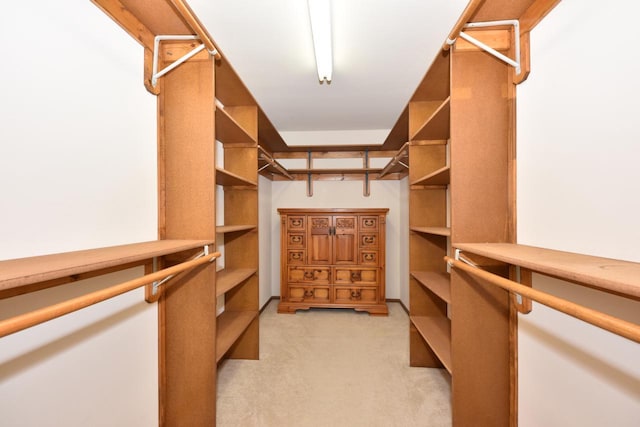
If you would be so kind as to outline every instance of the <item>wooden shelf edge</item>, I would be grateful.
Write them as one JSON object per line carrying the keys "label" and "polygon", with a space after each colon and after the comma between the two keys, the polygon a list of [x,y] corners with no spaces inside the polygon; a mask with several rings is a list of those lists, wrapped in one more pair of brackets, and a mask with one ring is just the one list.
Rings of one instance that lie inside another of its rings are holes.
{"label": "wooden shelf edge", "polygon": [[242,269],[224,269],[217,272],[216,281],[216,297],[224,294],[245,281],[256,273],[258,269],[252,268],[244,268]]}
{"label": "wooden shelf edge", "polygon": [[216,361],[219,362],[233,345],[249,326],[252,322],[259,314],[258,310],[253,311],[225,311],[217,317],[216,350]]}
{"label": "wooden shelf edge", "polygon": [[451,323],[448,318],[440,317],[418,316],[410,316],[411,321],[425,341],[429,346],[448,372],[452,375],[451,348]]}
{"label": "wooden shelf edge", "polygon": [[441,236],[445,236],[447,237],[451,235],[451,230],[447,227],[410,227],[410,230],[416,232],[424,234],[428,234]]}
{"label": "wooden shelf edge", "polygon": [[464,251],[510,264],[520,266],[536,272],[583,285],[636,300],[640,300],[640,263],[619,260],[517,244],[501,243],[457,243],[452,246]]}
{"label": "wooden shelf edge", "polygon": [[222,108],[216,106],[215,115],[216,139],[226,144],[242,143],[257,144],[256,139],[251,136],[231,115]]}
{"label": "wooden shelf edge", "polygon": [[257,225],[253,224],[248,224],[250,225],[222,225],[216,226],[216,233],[218,234],[222,234],[241,231],[249,231],[257,228]]}
{"label": "wooden shelf edge", "polygon": [[338,168],[334,169],[288,169],[289,174],[355,174],[362,174],[367,173],[376,174],[381,172],[383,168],[357,168],[341,169]]}
{"label": "wooden shelf edge", "polygon": [[257,187],[257,183],[221,168],[216,167],[216,184],[224,186],[246,186]]}
{"label": "wooden shelf edge", "polygon": [[31,257],[0,261],[0,290],[5,290],[81,274],[128,264],[210,245],[215,243],[211,240],[158,240],[153,241],[106,247]]}
{"label": "wooden shelf edge", "polygon": [[450,166],[445,166],[416,180],[409,185],[439,185],[437,186],[448,185],[450,182]]}
{"label": "wooden shelf edge", "polygon": [[427,118],[425,122],[410,138],[412,140],[448,139],[450,135],[449,122],[450,124],[450,96],[442,101],[441,105]]}
{"label": "wooden shelf edge", "polygon": [[420,284],[444,301],[449,304],[451,303],[450,276],[449,273],[442,272],[422,271],[413,271],[409,274]]}

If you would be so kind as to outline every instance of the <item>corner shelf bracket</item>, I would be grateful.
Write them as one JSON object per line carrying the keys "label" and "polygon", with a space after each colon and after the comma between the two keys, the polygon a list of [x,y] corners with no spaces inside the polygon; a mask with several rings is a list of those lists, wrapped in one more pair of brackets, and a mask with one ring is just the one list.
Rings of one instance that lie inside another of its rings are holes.
{"label": "corner shelf bracket", "polygon": [[[163,69],[158,72],[158,66],[159,46],[161,41],[170,40],[174,41],[193,40],[201,40],[197,35],[159,35],[154,38],[153,61],[151,83],[154,88],[157,85],[158,79],[163,76],[205,49],[205,44],[203,43],[199,45]],[[209,54],[215,56],[219,53],[217,51],[214,47],[214,51],[209,51]]]}
{"label": "corner shelf bracket", "polygon": [[[520,27],[519,20],[500,20],[496,21],[476,22],[464,24],[463,29],[470,28],[481,28],[501,26],[514,26],[515,47],[515,59],[510,58],[471,36],[463,31],[459,32],[459,37],[474,45],[515,68],[516,76],[521,73],[520,35]],[[447,44],[452,45],[455,43],[456,39],[447,39]]]}

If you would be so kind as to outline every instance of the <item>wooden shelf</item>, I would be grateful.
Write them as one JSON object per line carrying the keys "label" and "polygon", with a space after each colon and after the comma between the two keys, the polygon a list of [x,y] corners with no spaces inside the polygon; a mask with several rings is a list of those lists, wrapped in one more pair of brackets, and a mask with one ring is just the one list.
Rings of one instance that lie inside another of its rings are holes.
{"label": "wooden shelf", "polygon": [[343,169],[336,168],[332,169],[290,169],[287,171],[291,174],[355,174],[362,174],[366,173],[375,174],[382,172],[382,168],[353,168]]}
{"label": "wooden shelf", "polygon": [[254,225],[219,225],[221,226],[216,226],[216,233],[218,234],[222,234],[235,232],[242,231],[247,231],[255,229],[258,226]]}
{"label": "wooden shelf", "polygon": [[157,257],[205,246],[214,242],[206,240],[159,240],[154,241],[54,254],[9,260],[0,261],[0,291],[71,276],[133,263],[142,263],[142,261]]}
{"label": "wooden shelf", "polygon": [[216,184],[224,186],[247,186],[256,187],[257,183],[244,178],[240,176],[225,170],[221,168],[216,168]]}
{"label": "wooden shelf", "polygon": [[451,232],[450,228],[446,227],[410,227],[410,230],[416,232],[424,234],[438,235],[441,236],[450,236]]}
{"label": "wooden shelf", "polygon": [[216,356],[217,363],[223,358],[225,354],[249,326],[254,319],[258,316],[258,311],[226,311],[217,317]]}
{"label": "wooden shelf", "polygon": [[450,97],[447,97],[442,103],[417,131],[411,136],[411,140],[444,140],[449,139],[450,133]]}
{"label": "wooden shelf", "polygon": [[450,277],[449,273],[422,271],[412,271],[410,274],[422,285],[448,304],[452,303],[451,302]]}
{"label": "wooden shelf", "polygon": [[637,263],[541,248],[523,245],[503,243],[461,243],[453,245],[461,250],[510,264],[520,266],[536,272],[581,284],[608,292],[634,299],[640,299],[640,263]]}
{"label": "wooden shelf", "polygon": [[216,139],[227,144],[241,143],[242,144],[257,144],[256,140],[226,112],[223,108],[217,107],[215,113]]}
{"label": "wooden shelf", "polygon": [[241,268],[237,269],[225,269],[217,272],[216,281],[216,296],[222,295],[237,286],[256,273],[258,269],[252,268]]}
{"label": "wooden shelf", "polygon": [[445,166],[412,182],[411,185],[430,185],[445,186],[450,184],[450,166]]}
{"label": "wooden shelf", "polygon": [[449,373],[452,374],[451,351],[451,324],[449,319],[445,317],[411,316],[410,320]]}

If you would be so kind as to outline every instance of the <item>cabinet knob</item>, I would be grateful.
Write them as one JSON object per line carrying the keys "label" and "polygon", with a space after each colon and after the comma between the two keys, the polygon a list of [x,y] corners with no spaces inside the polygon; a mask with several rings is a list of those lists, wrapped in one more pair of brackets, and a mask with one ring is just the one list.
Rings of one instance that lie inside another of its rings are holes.
{"label": "cabinet knob", "polygon": [[306,289],[304,294],[305,298],[313,298],[314,296],[314,291],[311,289]]}
{"label": "cabinet knob", "polygon": [[353,282],[362,280],[361,279],[361,272],[357,271],[352,271],[351,274],[351,281]]}
{"label": "cabinet knob", "polygon": [[375,224],[375,220],[373,219],[365,219],[363,222],[366,227],[373,227]]}
{"label": "cabinet knob", "polygon": [[311,279],[310,280],[314,278],[314,274],[313,271],[305,271],[304,274],[304,278],[309,279]]}
{"label": "cabinet knob", "polygon": [[301,254],[297,252],[295,252],[291,254],[291,259],[294,260],[300,260],[301,258]]}
{"label": "cabinet knob", "polygon": [[361,298],[361,294],[360,290],[351,290],[351,299],[354,300],[358,300]]}
{"label": "cabinet knob", "polygon": [[366,244],[371,244],[375,242],[375,237],[373,236],[364,236],[363,238],[363,242]]}
{"label": "cabinet knob", "polygon": [[374,254],[369,253],[365,253],[364,255],[363,253],[363,257],[365,261],[373,261],[374,259]]}

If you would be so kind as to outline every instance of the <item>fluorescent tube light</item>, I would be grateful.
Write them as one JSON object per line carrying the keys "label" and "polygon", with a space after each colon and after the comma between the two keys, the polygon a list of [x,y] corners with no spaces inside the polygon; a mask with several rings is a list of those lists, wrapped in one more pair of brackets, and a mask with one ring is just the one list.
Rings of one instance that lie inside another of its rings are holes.
{"label": "fluorescent tube light", "polygon": [[332,61],[331,30],[330,0],[308,0],[308,4],[310,17],[312,34],[318,75],[320,82],[326,81],[330,84],[332,77]]}

